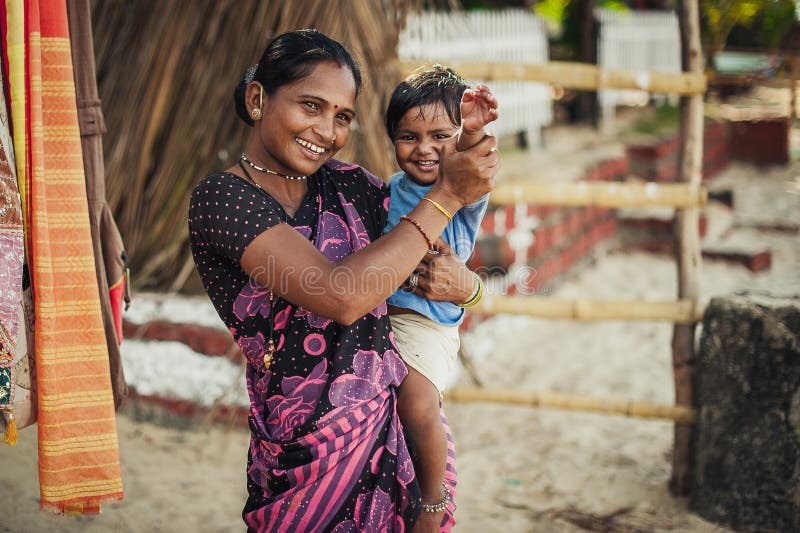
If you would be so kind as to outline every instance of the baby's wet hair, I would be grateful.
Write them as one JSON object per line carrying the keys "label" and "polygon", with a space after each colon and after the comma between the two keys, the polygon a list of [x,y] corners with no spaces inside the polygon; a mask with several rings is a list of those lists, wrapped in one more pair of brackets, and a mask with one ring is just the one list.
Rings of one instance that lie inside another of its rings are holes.
{"label": "baby's wet hair", "polygon": [[440,103],[451,121],[457,128],[461,124],[460,108],[460,100],[465,91],[470,85],[451,68],[438,64],[418,68],[396,87],[391,96],[387,108],[385,118],[385,127],[390,139],[394,141],[398,126],[404,115],[412,108],[429,104]]}

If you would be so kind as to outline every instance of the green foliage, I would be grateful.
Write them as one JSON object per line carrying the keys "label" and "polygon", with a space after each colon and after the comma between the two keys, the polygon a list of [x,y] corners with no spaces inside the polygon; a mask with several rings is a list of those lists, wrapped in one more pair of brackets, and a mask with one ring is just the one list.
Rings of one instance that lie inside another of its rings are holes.
{"label": "green foliage", "polygon": [[680,120],[680,108],[668,103],[664,103],[655,108],[655,113],[651,116],[637,120],[631,127],[630,134],[635,135],[659,135],[671,133],[677,130]]}
{"label": "green foliage", "polygon": [[543,18],[549,23],[553,23],[559,25],[562,23],[569,0],[542,0],[535,5],[534,9],[535,13]]}
{"label": "green foliage", "polygon": [[759,43],[762,47],[771,48],[777,48],[783,46],[783,41],[797,22],[795,13],[797,8],[795,0],[780,0],[767,2],[764,8],[760,22],[758,25],[758,35]]}
{"label": "green foliage", "polygon": [[[536,3],[534,10],[537,14],[544,18],[549,26],[556,28],[552,33],[558,36],[553,42],[553,59],[566,60],[577,60],[580,56],[580,44],[582,39],[583,25],[582,17],[584,16],[588,0],[542,0]],[[594,0],[594,6],[619,11],[625,11],[630,8],[621,0]]]}
{"label": "green foliage", "polygon": [[628,11],[628,6],[624,2],[617,0],[600,0],[598,3],[599,7],[600,7],[614,11]]}
{"label": "green foliage", "polygon": [[744,44],[755,47],[768,48],[776,48],[781,46],[785,38],[797,23],[795,12],[797,0],[703,0],[701,3],[703,27],[703,38],[706,51],[711,54],[724,48],[730,34],[736,27],[737,41],[743,40],[742,34],[746,35]]}
{"label": "green foliage", "polygon": [[[576,6],[580,3],[579,0],[542,0],[537,2],[534,8],[535,13],[551,23],[561,25],[565,23],[565,18],[568,17],[568,7],[572,4]],[[617,11],[624,11],[628,9],[628,6],[620,0],[599,0],[595,3],[600,7]]]}
{"label": "green foliage", "polygon": [[704,35],[707,49],[712,53],[723,48],[726,40],[733,27],[737,25],[749,26],[755,18],[762,6],[764,0],[705,0],[701,5],[703,17],[706,24]]}

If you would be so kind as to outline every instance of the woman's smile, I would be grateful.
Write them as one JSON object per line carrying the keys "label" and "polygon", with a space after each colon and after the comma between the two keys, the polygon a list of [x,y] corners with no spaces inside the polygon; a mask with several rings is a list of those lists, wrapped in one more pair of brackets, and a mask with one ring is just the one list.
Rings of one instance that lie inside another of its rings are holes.
{"label": "woman's smile", "polygon": [[298,144],[306,149],[313,154],[318,156],[323,154],[328,150],[309,141],[303,140],[305,139],[295,138],[295,140]]}

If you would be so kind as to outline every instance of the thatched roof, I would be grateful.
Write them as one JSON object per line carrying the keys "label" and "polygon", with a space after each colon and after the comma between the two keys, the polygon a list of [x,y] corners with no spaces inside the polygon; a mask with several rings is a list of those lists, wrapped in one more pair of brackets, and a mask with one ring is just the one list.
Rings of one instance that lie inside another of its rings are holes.
{"label": "thatched roof", "polygon": [[265,2],[254,0],[176,0],[165,2],[95,2],[92,13],[100,95],[108,129],[104,139],[108,200],[118,222],[129,253],[134,284],[141,289],[179,290],[193,274],[186,220],[189,194],[195,183],[209,172],[230,167],[242,148],[248,128],[235,116],[231,91],[247,67],[256,62],[271,37],[287,30],[312,26],[341,41],[362,64],[366,83],[358,102],[358,123],[347,148],[336,157],[359,163],[386,178],[394,167],[391,148],[381,125],[385,98],[399,79],[396,54],[397,37],[407,9],[418,2],[403,0],[296,0],[289,2]]}

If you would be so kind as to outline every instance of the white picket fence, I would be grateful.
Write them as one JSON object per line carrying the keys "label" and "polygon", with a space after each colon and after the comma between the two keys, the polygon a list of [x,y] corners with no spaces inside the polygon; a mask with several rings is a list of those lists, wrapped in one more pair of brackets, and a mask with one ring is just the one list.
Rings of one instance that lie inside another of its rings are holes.
{"label": "white picket fence", "polygon": [[[595,13],[599,23],[598,48],[598,66],[605,69],[636,71],[640,71],[642,77],[646,77],[646,72],[653,71],[676,73],[681,72],[681,48],[679,24],[677,16],[673,11],[631,11],[621,12],[599,9]],[[608,129],[613,121],[616,105],[643,105],[649,101],[650,96],[646,91],[601,89],[597,91],[603,127]],[[664,95],[653,95],[656,99],[667,97]]]}
{"label": "white picket fence", "polygon": [[[409,16],[406,27],[399,37],[398,54],[401,60],[435,61],[446,65],[449,61],[508,61],[533,64],[546,63],[548,59],[548,43],[544,22],[529,11],[520,9],[493,11],[463,12],[439,12],[427,11]],[[526,131],[531,146],[538,146],[541,142],[541,128],[553,122],[551,87],[547,84],[528,82],[495,82],[488,84],[499,101],[499,118],[490,128],[497,135],[511,134],[522,131]],[[476,83],[484,80],[469,80]]]}

